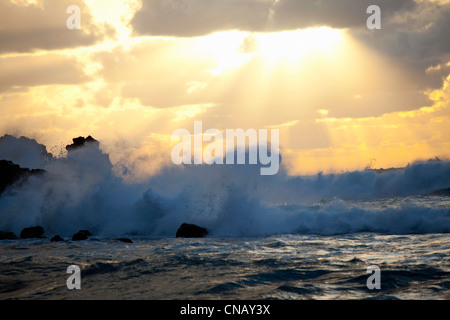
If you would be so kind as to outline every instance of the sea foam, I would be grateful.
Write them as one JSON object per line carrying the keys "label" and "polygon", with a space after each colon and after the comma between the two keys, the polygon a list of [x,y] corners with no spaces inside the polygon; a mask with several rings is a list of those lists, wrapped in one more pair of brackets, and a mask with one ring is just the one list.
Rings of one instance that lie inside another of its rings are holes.
{"label": "sea foam", "polygon": [[210,236],[250,237],[283,233],[320,234],[326,235],[363,232],[370,232],[394,234],[415,233],[450,233],[450,204],[446,197],[428,197],[422,196],[433,191],[450,187],[450,161],[432,161],[412,163],[403,169],[378,173],[371,170],[356,171],[337,174],[318,174],[314,176],[288,176],[282,165],[279,174],[272,176],[260,176],[258,166],[246,165],[202,165],[168,166],[143,182],[135,183],[126,182],[116,174],[108,155],[103,153],[97,144],[89,144],[71,151],[65,157],[57,158],[48,153],[45,147],[34,140],[22,137],[5,136],[0,139],[0,159],[12,161],[24,167],[45,169],[46,173],[40,176],[30,177],[26,183],[9,187],[0,197],[0,230],[19,233],[22,228],[41,224],[49,236],[55,234],[69,236],[81,229],[88,229],[96,235],[108,237],[121,235],[155,237],[174,237],[177,229],[183,222],[198,224],[208,229]]}

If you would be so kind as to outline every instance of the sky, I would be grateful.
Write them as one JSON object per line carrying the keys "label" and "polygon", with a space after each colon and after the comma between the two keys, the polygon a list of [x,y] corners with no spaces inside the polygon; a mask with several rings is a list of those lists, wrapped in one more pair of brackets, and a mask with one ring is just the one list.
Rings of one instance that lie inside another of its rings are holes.
{"label": "sky", "polygon": [[[34,138],[56,156],[64,155],[64,148],[74,137],[91,135],[98,140],[115,165],[126,165],[140,176],[151,175],[170,163],[171,135],[174,130],[184,128],[192,132],[194,121],[202,121],[204,129],[279,129],[282,166],[291,175],[301,175],[379,168],[400,167],[412,162],[436,157],[448,159],[450,146],[450,1],[437,0],[126,0],[1,0],[0,8],[0,133]],[[381,8],[381,29],[368,30],[366,21],[371,15],[365,11],[372,4]],[[80,7],[81,29],[69,29],[66,24],[71,15],[66,10],[71,4]]]}

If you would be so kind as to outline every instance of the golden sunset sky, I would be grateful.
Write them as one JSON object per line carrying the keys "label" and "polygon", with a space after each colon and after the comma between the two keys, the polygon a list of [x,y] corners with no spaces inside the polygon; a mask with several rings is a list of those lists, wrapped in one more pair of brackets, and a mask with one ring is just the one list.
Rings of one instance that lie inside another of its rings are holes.
{"label": "golden sunset sky", "polygon": [[[375,168],[404,166],[411,162],[437,157],[448,158],[450,147],[450,1],[414,0],[104,0],[1,0],[0,5],[0,133],[34,138],[58,157],[73,137],[90,135],[100,141],[102,149],[110,155],[113,164],[122,164],[148,175],[170,161],[171,135],[176,128],[192,130],[194,120],[203,120],[203,128],[231,129],[238,128],[248,129],[279,128],[282,164],[289,174],[310,174],[364,169],[369,163]],[[381,8],[381,30],[368,30],[366,8],[373,3]],[[68,30],[66,8],[77,4],[81,10],[81,30]]]}

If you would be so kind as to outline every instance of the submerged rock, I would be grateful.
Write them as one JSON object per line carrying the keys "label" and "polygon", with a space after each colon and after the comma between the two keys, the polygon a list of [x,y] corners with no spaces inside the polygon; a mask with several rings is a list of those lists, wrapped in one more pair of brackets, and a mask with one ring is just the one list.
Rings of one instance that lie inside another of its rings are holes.
{"label": "submerged rock", "polygon": [[176,233],[176,237],[193,238],[198,238],[206,236],[208,232],[205,228],[192,224],[183,223],[179,228]]}
{"label": "submerged rock", "polygon": [[127,238],[117,238],[116,240],[126,243],[133,243],[133,241],[131,239]]}
{"label": "submerged rock", "polygon": [[0,231],[0,240],[15,240],[20,239],[12,232],[4,232]]}
{"label": "submerged rock", "polygon": [[20,238],[24,239],[35,238],[43,238],[44,230],[41,226],[34,226],[36,227],[31,227],[25,228],[21,231],[20,236]]}
{"label": "submerged rock", "polygon": [[92,236],[92,233],[88,230],[80,230],[72,236],[72,241],[74,241],[87,240],[89,236]]}
{"label": "submerged rock", "polygon": [[56,235],[50,239],[51,242],[55,242],[64,241],[64,240],[61,236],[57,235]]}
{"label": "submerged rock", "polygon": [[433,192],[432,192],[428,195],[439,196],[450,196],[450,186],[449,188],[437,190]]}

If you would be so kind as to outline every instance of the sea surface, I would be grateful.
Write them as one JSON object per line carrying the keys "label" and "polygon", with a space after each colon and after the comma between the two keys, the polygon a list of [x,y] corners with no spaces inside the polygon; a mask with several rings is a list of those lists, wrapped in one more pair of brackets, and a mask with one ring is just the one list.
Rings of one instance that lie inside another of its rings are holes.
{"label": "sea surface", "polygon": [[[72,241],[69,237],[63,242],[51,242],[47,239],[0,240],[0,299],[165,299],[284,299],[322,300],[357,299],[431,299],[435,300],[450,299],[450,233],[397,234],[355,233],[336,235],[283,234],[255,237],[219,237],[209,236],[200,239],[131,237],[133,244],[106,238],[93,238],[83,241]],[[68,290],[66,281],[72,275],[66,272],[70,265],[80,266],[81,289]],[[367,268],[374,265],[380,268],[380,289],[368,289],[367,280],[373,274],[367,272]]]}

